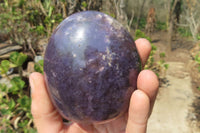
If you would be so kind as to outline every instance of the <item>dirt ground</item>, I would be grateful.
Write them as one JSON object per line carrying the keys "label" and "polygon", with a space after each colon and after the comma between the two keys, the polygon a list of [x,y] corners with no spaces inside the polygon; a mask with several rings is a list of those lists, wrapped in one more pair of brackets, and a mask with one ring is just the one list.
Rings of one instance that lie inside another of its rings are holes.
{"label": "dirt ground", "polygon": [[[166,83],[162,85],[159,89],[159,91],[154,108],[153,112],[148,123],[147,133],[200,133],[200,123],[199,125],[200,117],[200,90],[197,90],[197,86],[199,85],[198,81],[200,81],[197,77],[198,73],[197,67],[190,52],[194,48],[194,43],[185,39],[181,37],[177,37],[172,44],[172,51],[168,52],[167,33],[163,31],[164,32],[157,32],[152,35],[152,39],[153,43],[157,46],[158,53],[161,52],[165,52],[166,56],[166,61],[169,65],[169,69],[167,70],[165,79]],[[155,59],[158,60],[158,55],[155,55]]]}

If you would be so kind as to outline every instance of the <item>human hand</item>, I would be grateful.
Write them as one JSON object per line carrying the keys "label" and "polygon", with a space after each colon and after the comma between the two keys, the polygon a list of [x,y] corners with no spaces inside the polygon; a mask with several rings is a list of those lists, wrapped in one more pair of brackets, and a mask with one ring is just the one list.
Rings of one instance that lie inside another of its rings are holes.
{"label": "human hand", "polygon": [[[32,73],[29,78],[30,79],[31,91],[32,102],[31,107],[31,111],[34,119],[34,123],[39,133],[126,133],[145,133],[147,126],[147,122],[152,110],[157,93],[159,84],[157,77],[152,71],[148,70],[142,70],[139,75],[137,81],[137,90],[133,92],[130,101],[129,111],[115,120],[104,124],[100,124],[82,125],[72,122],[67,124],[63,123],[62,118],[53,105],[49,97],[45,84],[43,75],[39,73]],[[139,39],[135,41],[143,66],[147,60],[151,50],[151,46],[149,42],[145,39]]]}

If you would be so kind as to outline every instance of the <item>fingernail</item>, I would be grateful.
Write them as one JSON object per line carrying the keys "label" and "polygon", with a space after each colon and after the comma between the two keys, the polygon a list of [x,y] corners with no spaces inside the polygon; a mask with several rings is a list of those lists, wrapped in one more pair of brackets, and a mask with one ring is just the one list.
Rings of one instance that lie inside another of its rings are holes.
{"label": "fingernail", "polygon": [[29,80],[29,81],[31,89],[31,95],[33,93],[34,89],[34,80],[30,75]]}

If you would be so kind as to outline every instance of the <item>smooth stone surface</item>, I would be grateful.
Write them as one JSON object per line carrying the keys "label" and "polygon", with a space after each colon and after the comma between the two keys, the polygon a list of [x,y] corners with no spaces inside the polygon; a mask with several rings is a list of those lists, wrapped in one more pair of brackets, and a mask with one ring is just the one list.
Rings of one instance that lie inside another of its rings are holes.
{"label": "smooth stone surface", "polygon": [[113,119],[127,111],[131,94],[136,88],[136,80],[141,67],[140,59],[134,41],[128,32],[116,20],[105,14],[94,11],[86,11],[71,15],[62,22],[56,29],[51,37],[45,52],[44,67],[45,77],[49,93],[54,104],[62,115],[66,119],[81,123],[102,122]]}

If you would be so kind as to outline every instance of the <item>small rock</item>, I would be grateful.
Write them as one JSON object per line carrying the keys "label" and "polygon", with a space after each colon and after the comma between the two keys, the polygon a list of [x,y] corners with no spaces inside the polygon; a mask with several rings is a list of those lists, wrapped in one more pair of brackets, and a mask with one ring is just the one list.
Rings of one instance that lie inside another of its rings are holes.
{"label": "small rock", "polygon": [[7,75],[9,75],[13,73],[14,69],[15,68],[10,68],[7,73]]}
{"label": "small rock", "polygon": [[48,43],[48,39],[46,38],[42,39],[41,38],[38,42],[38,48],[37,46],[38,51],[40,51],[43,56],[44,54],[44,52],[46,48]]}
{"label": "small rock", "polygon": [[31,73],[35,71],[34,68],[34,62],[28,62],[27,71],[29,73]]}
{"label": "small rock", "polygon": [[35,56],[34,61],[35,62],[37,63],[38,62],[41,60],[43,60],[43,56]]}

